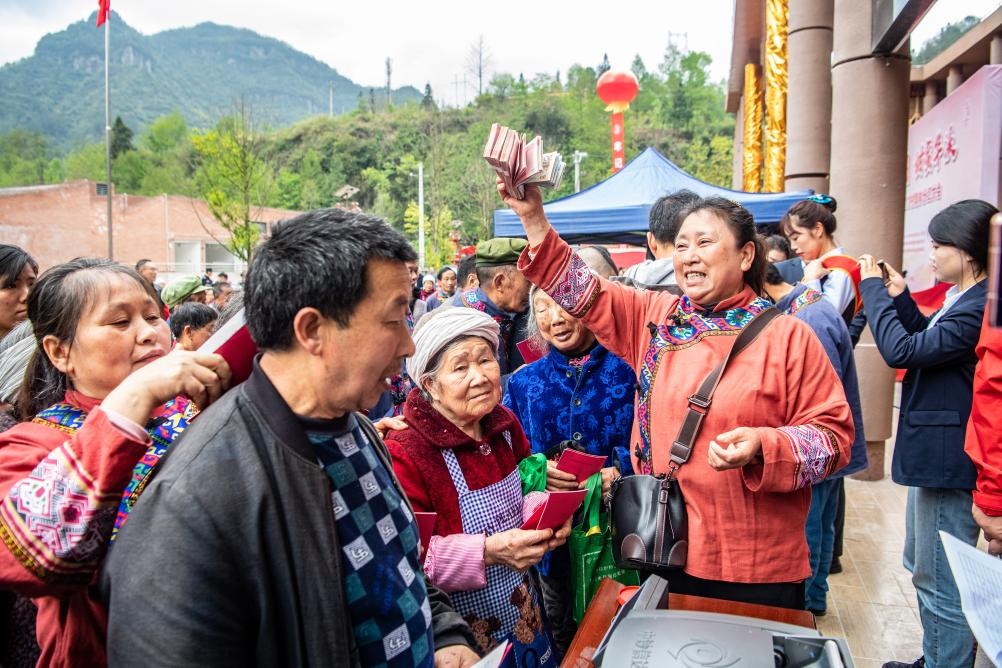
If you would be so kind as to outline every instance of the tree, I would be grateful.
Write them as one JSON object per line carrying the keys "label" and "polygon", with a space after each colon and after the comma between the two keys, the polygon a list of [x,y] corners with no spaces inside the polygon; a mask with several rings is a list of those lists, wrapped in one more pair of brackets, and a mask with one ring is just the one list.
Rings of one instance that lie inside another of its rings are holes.
{"label": "tree", "polygon": [[113,160],[123,153],[133,150],[132,140],[133,138],[133,131],[129,128],[125,124],[120,116],[116,116],[112,129],[111,144],[111,156]]}
{"label": "tree", "polygon": [[491,56],[489,48],[485,44],[483,34],[478,37],[478,41],[471,45],[467,58],[467,72],[477,80],[478,88],[478,96],[483,94],[485,80],[491,60]]}
{"label": "tree", "polygon": [[[220,121],[214,130],[195,133],[192,138],[197,164],[194,174],[195,187],[214,218],[230,235],[228,240],[215,239],[223,244],[240,260],[249,263],[260,234],[259,226],[255,221],[254,206],[268,201],[271,187],[270,170],[261,157],[262,137],[255,132],[250,112],[245,104],[241,104],[235,114]],[[216,238],[206,221],[201,221],[204,229]]]}
{"label": "tree", "polygon": [[607,53],[605,53],[601,62],[596,71],[598,77],[611,69]]}
{"label": "tree", "polygon": [[437,108],[433,95],[430,83],[426,83],[424,91],[424,95],[421,102],[421,107],[426,110],[433,110]]}
{"label": "tree", "polygon": [[955,42],[964,34],[980,22],[976,16],[968,16],[960,21],[948,24],[942,28],[937,35],[923,43],[920,49],[912,54],[913,65],[923,65],[927,63],[944,50]]}
{"label": "tree", "polygon": [[14,129],[0,135],[0,187],[33,185],[51,182],[46,176],[49,164],[50,147],[47,138],[39,133],[18,129]]}
{"label": "tree", "polygon": [[97,142],[76,149],[67,155],[64,161],[64,170],[65,178],[69,180],[78,179],[88,179],[102,182],[106,179],[105,148],[103,142]]}

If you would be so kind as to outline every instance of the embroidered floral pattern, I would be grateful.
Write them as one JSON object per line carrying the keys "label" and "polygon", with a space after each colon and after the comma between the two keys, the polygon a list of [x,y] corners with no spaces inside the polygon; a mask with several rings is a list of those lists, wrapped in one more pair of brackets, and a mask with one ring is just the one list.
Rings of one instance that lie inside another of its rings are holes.
{"label": "embroidered floral pattern", "polygon": [[[164,405],[146,427],[152,443],[134,468],[131,479],[124,492],[107,493],[97,489],[97,483],[84,468],[67,442],[54,450],[38,464],[29,476],[14,485],[0,506],[0,538],[25,567],[41,579],[56,577],[90,579],[90,569],[103,555],[110,534],[113,541],[139,495],[145,487],[155,466],[168,447],[185,429],[198,410],[190,400],[180,397]],[[60,403],[40,412],[32,421],[58,430],[70,436],[82,427],[88,414],[73,405]],[[114,505],[117,498],[119,502],[117,516]]]}
{"label": "embroidered floral pattern", "polygon": [[160,416],[153,419],[146,427],[152,441],[144,455],[135,466],[130,481],[123,494],[115,520],[110,540],[114,542],[130,511],[151,477],[153,469],[171,444],[185,429],[198,412],[194,403],[183,397],[179,397],[166,403]]}
{"label": "embroidered floral pattern", "polygon": [[834,434],[829,430],[819,425],[800,425],[796,426],[779,427],[779,431],[783,433],[789,438],[792,451],[797,463],[794,475],[796,489],[812,486],[824,480],[834,469],[839,459],[839,452]]}
{"label": "embroidered floral pattern", "polygon": [[25,567],[40,578],[45,579],[53,575],[71,576],[100,556],[105,548],[108,529],[114,515],[113,502],[117,494],[99,494],[93,480],[83,468],[70,447],[66,443],[54,450],[34,468],[31,474],[13,486],[0,508],[0,536]]}
{"label": "embroidered floral pattern", "polygon": [[744,307],[738,307],[719,313],[700,312],[687,296],[682,296],[668,324],[658,325],[653,331],[651,341],[638,374],[639,386],[637,409],[637,417],[642,443],[637,453],[641,466],[641,473],[652,474],[650,423],[652,389],[661,360],[665,352],[691,347],[707,336],[722,335],[736,335],[756,316],[764,310],[771,307],[771,303],[763,298],[756,298]]}
{"label": "embroidered floral pattern", "polygon": [[819,292],[809,288],[807,288],[793,300],[785,314],[792,315],[807,306],[823,299],[823,295]]}
{"label": "embroidered floral pattern", "polygon": [[579,318],[585,315],[591,307],[601,290],[600,282],[597,277],[577,254],[572,253],[566,268],[546,291],[558,305],[571,315]]}

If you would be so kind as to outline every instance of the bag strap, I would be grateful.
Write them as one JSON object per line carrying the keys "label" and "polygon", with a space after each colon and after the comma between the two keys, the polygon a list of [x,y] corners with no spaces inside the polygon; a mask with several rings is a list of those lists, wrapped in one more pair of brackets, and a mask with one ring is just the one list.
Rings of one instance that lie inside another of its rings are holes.
{"label": "bag strap", "polygon": [[712,396],[729,361],[750,345],[772,320],[782,314],[777,309],[770,307],[759,313],[738,335],[733,345],[722,362],[707,375],[695,393],[688,397],[687,412],[678,433],[671,447],[671,461],[669,465],[668,478],[673,477],[678,468],[688,460],[691,455],[695,439],[711,404]]}

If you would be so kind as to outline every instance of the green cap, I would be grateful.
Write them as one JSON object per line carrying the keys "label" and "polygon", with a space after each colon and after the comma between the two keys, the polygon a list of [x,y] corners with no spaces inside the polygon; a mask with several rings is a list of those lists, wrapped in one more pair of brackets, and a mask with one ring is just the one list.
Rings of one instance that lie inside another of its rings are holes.
{"label": "green cap", "polygon": [[212,287],[203,285],[200,277],[195,274],[182,276],[171,281],[164,287],[161,293],[161,297],[164,302],[169,308],[173,308],[183,302],[190,296],[198,292],[211,291]]}
{"label": "green cap", "polygon": [[476,254],[476,267],[491,267],[517,264],[519,256],[528,244],[526,240],[519,238],[492,238],[478,244]]}

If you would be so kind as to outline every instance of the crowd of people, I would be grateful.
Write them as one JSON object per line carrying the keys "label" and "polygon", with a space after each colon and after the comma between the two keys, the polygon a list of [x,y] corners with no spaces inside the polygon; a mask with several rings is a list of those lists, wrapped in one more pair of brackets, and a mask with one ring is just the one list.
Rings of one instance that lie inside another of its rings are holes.
{"label": "crowd of people", "polygon": [[[526,239],[485,239],[471,256],[426,276],[407,240],[383,220],[338,209],[315,210],[279,224],[259,247],[236,292],[225,274],[181,275],[161,285],[156,265],[146,258],[131,266],[81,257],[44,270],[20,247],[0,247],[0,666],[252,665],[471,666],[501,642],[510,642],[519,666],[557,666],[576,632],[568,538],[579,517],[551,529],[522,528],[551,492],[587,487],[557,465],[570,448],[604,459],[593,483],[608,505],[617,478],[668,474],[679,481],[689,518],[688,554],[684,568],[664,571],[673,592],[826,613],[829,573],[837,569],[845,502],[844,477],[868,466],[854,344],[867,326],[888,366],[905,370],[892,476],[909,488],[904,561],[913,576],[924,634],[921,667],[972,666],[975,648],[937,532],[942,529],[973,545],[983,530],[994,553],[1002,553],[1002,455],[990,415],[998,400],[999,336],[984,324],[990,204],[972,199],[947,206],[929,225],[936,279],[953,284],[941,309],[926,317],[913,302],[900,271],[869,254],[849,259],[837,241],[836,200],[819,194],[792,206],[773,236],[762,236],[749,211],[728,200],[680,190],[652,206],[647,261],[621,272],[602,245],[573,249],[550,227],[534,185],[518,200],[498,184],[500,196],[522,221]],[[249,379],[235,385],[224,357],[200,350],[212,333],[241,308],[258,351]],[[707,406],[693,396],[751,322],[777,310],[756,339],[730,360]],[[694,410],[701,415],[690,457],[679,457],[677,433]],[[434,513],[430,538],[418,531],[422,513]]]}

